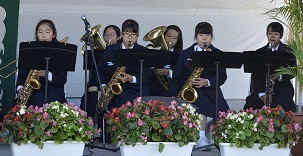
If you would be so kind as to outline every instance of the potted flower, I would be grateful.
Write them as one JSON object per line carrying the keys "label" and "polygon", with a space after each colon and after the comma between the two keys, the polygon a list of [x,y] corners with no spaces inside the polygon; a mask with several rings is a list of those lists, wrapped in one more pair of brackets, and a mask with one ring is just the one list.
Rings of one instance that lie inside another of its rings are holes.
{"label": "potted flower", "polygon": [[[223,112],[219,112],[219,117],[215,125],[211,126],[212,137],[213,137],[215,143],[220,145],[221,156],[228,156],[231,152],[223,146],[227,144],[227,148],[233,147],[237,152],[233,151],[233,156],[237,153],[241,154],[244,152],[249,156],[249,152],[245,151],[246,149],[251,150],[253,155],[257,155],[259,151],[263,156],[268,151],[267,155],[289,155],[290,149],[299,139],[302,128],[299,124],[293,121],[294,116],[292,112],[287,112],[283,113],[277,108],[272,108],[265,106],[258,110],[248,109],[245,111],[241,111],[238,113],[228,111],[227,113]],[[274,150],[270,149],[269,150],[269,146],[274,146]],[[275,151],[278,154],[274,154]]]}
{"label": "potted flower", "polygon": [[[51,153],[51,151],[59,152],[58,150],[48,146],[50,146],[52,142],[58,147],[63,146],[63,150],[70,152],[72,151],[77,153],[71,155],[83,155],[84,145],[92,138],[95,131],[93,127],[93,122],[91,118],[86,116],[86,113],[76,106],[72,104],[64,104],[57,102],[51,102],[53,103],[43,105],[43,107],[35,107],[31,106],[27,107],[23,105],[17,105],[10,109],[10,111],[4,117],[1,125],[2,129],[0,133],[3,141],[11,145],[14,155],[22,155],[24,151],[30,152],[35,150],[39,153],[27,154],[30,155],[56,155]],[[79,147],[74,148],[67,143],[75,145]],[[27,146],[31,148],[30,150],[26,150]],[[16,150],[20,148],[21,148],[20,153]],[[68,148],[73,148],[69,151]],[[48,154],[42,153],[40,152],[45,152]]]}
{"label": "potted flower", "polygon": [[[119,108],[114,108],[113,110],[106,114],[106,118],[109,125],[108,130],[111,136],[112,142],[121,144],[121,155],[129,155],[124,152],[133,151],[132,156],[147,154],[155,155],[159,154],[164,155],[174,155],[167,150],[173,144],[178,149],[174,149],[175,155],[186,155],[191,155],[192,147],[199,138],[199,128],[201,116],[195,112],[195,109],[189,104],[177,105],[176,101],[172,101],[170,105],[166,106],[161,100],[151,100],[147,102],[143,101],[139,97],[132,103],[128,101]],[[151,149],[146,145],[152,145],[155,144]]]}

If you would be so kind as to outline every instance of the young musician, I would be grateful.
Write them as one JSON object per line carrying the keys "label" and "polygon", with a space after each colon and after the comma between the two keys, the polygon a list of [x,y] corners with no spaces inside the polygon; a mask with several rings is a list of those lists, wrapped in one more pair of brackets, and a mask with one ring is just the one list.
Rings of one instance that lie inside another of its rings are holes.
{"label": "young musician", "polygon": [[[47,103],[49,103],[54,101],[58,101],[62,103],[66,103],[67,102],[65,98],[64,86],[67,80],[67,71],[55,71],[49,70],[47,80],[48,78]],[[36,41],[47,42],[58,42],[57,37],[57,32],[54,24],[51,20],[45,19],[39,22],[36,27],[35,31],[35,35]],[[45,70],[37,70],[33,69],[36,76],[37,75],[39,79],[40,80],[38,80],[41,85],[40,89],[33,91],[33,92],[32,96],[28,99],[28,104],[32,105],[41,106],[45,103]],[[18,73],[16,85],[16,90],[18,94],[18,98],[25,95],[24,89],[24,85],[27,78],[30,70],[26,70],[20,69],[19,68]]]}
{"label": "young musician", "polygon": [[[293,100],[294,93],[294,89],[291,82],[292,77],[288,75],[280,75],[275,73],[271,73],[270,79],[274,82],[273,93],[272,99],[268,99],[271,104],[271,107],[277,107],[285,111],[296,111],[296,107]],[[250,95],[246,98],[246,104],[244,105],[244,109],[248,109],[251,108],[255,109],[259,109],[266,104],[266,96],[265,92],[266,86],[266,75],[252,74],[251,79],[252,84],[253,88]],[[283,35],[283,26],[278,22],[272,22],[267,26],[266,35],[268,40],[268,44],[261,48],[256,51],[269,51],[283,53],[289,53],[291,52],[289,47],[281,42]]]}
{"label": "young musician", "polygon": [[[193,104],[199,108],[199,113],[202,114],[203,120],[201,121],[200,134],[200,138],[197,143],[197,147],[208,145],[208,140],[205,136],[205,132],[207,120],[207,116],[208,116],[214,119],[218,117],[215,116],[216,112],[216,68],[205,68],[200,75],[196,75],[199,77],[189,77],[192,73],[194,68],[187,66],[187,59],[190,58],[193,53],[202,53],[221,52],[220,50],[214,47],[211,43],[213,36],[213,28],[209,23],[205,22],[201,22],[196,25],[195,31],[195,35],[194,37],[196,41],[193,45],[183,51],[180,52],[177,62],[176,66],[173,71],[173,76],[170,82],[170,92],[171,96],[176,96],[184,85],[188,79],[192,80],[192,87],[196,90],[198,95],[197,100]],[[229,108],[225,100],[222,92],[219,87],[218,106],[218,111],[227,111]],[[227,78],[226,72],[226,68],[219,68],[219,86],[223,85]]]}
{"label": "young musician", "polygon": [[[178,26],[174,25],[170,25],[166,27],[168,28],[167,29],[164,34],[165,41],[169,49],[172,53],[177,55],[179,52],[183,50],[183,45],[182,32],[181,30]],[[169,96],[169,91],[164,89],[160,82],[159,81],[156,77],[153,71],[151,77],[151,78],[149,86],[150,88],[150,92],[151,96]],[[162,75],[167,76],[168,83],[172,77],[172,69],[169,67],[166,68],[160,68],[156,70],[159,75]]]}
{"label": "young musician", "polygon": [[[103,88],[105,87],[113,76],[117,77],[123,90],[121,94],[115,95],[109,104],[109,109],[120,106],[127,101],[131,101],[139,96],[140,96],[140,67],[126,67],[125,72],[115,75],[113,75],[117,68],[113,61],[115,50],[120,49],[148,49],[138,44],[137,41],[139,34],[139,24],[135,20],[129,19],[124,21],[122,25],[122,42],[118,42],[117,44],[106,47],[106,49],[101,58],[98,65],[98,69],[101,81]],[[143,78],[142,96],[146,96],[150,95],[148,85],[150,77],[150,69],[144,66],[143,73]]]}
{"label": "young musician", "polygon": [[[96,74],[95,69],[91,69],[90,72],[90,78],[88,83],[87,102],[86,109],[88,116],[89,116],[93,117],[95,113],[98,100],[98,86],[94,85],[95,84],[98,82]],[[108,46],[116,44],[121,39],[121,35],[120,28],[115,25],[109,25],[105,27],[103,33],[103,38],[106,44],[106,46]],[[84,100],[85,96],[83,95],[81,99],[81,108],[84,109]]]}

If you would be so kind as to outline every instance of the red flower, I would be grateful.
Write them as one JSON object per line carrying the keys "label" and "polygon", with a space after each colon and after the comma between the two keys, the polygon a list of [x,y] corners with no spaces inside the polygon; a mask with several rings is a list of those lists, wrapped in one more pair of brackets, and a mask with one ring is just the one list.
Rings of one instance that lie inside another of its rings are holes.
{"label": "red flower", "polygon": [[162,122],[161,127],[166,128],[168,127],[168,124],[167,123],[163,123]]}
{"label": "red flower", "polygon": [[119,123],[120,121],[119,117],[117,117],[114,119],[115,123]]}

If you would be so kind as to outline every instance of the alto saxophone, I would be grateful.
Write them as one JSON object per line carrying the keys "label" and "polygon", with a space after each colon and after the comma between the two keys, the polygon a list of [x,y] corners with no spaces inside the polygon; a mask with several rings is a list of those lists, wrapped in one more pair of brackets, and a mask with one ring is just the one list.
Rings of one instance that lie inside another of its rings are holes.
{"label": "alto saxophone", "polygon": [[105,89],[104,94],[104,100],[103,99],[101,95],[99,99],[98,100],[97,106],[100,110],[104,110],[104,101],[105,99],[105,101],[108,105],[109,103],[112,99],[114,95],[118,95],[122,93],[123,89],[120,84],[119,81],[119,77],[122,72],[125,72],[125,66],[120,66],[122,67],[118,67],[112,77]]}
{"label": "alto saxophone", "polygon": [[30,71],[26,80],[24,84],[23,94],[20,96],[17,103],[21,105],[26,105],[33,92],[33,90],[35,90],[40,89],[41,85],[39,81],[38,82],[39,78],[36,74],[35,71],[36,70],[30,70]]}
{"label": "alto saxophone", "polygon": [[[179,92],[176,97],[179,98],[181,98],[186,101],[190,103],[194,103],[197,100],[198,96],[197,92],[192,86],[192,85],[194,78],[199,78],[204,69],[205,68],[200,67],[196,67],[191,74],[180,91]],[[206,51],[211,51],[211,49],[210,48],[206,48]]]}

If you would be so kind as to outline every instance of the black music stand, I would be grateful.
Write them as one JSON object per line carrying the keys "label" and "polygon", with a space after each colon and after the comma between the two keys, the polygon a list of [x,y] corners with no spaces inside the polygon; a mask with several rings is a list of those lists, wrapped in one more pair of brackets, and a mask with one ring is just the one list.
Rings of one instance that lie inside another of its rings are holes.
{"label": "black music stand", "polygon": [[[93,62],[93,58],[91,50],[87,50],[87,70],[94,70],[92,71],[96,70],[96,69],[93,64],[94,64]],[[97,66],[98,64],[98,63],[101,58],[101,57],[105,50],[102,50],[96,49],[92,52],[94,52],[94,57],[96,61]],[[85,58],[84,56],[83,59],[83,70],[85,70],[85,65],[86,63]],[[85,52],[86,53],[84,50],[84,55],[85,57]]]}
{"label": "black music stand", "polygon": [[178,53],[172,53],[170,59],[168,63],[169,66],[170,64],[170,68],[173,69],[176,65],[177,60],[179,55]]}
{"label": "black music stand", "polygon": [[[266,99],[269,99],[269,89],[270,77],[271,73],[274,73],[274,70],[280,68],[278,67],[283,67],[292,66],[296,64],[296,60],[293,54],[281,52],[263,51],[245,51],[244,54],[246,57],[244,64],[244,72],[259,75],[265,75],[266,73],[266,90],[265,88]],[[269,106],[269,100],[266,100],[266,106]]]}
{"label": "black music stand", "polygon": [[75,71],[75,67],[77,51],[77,45],[69,44],[70,43],[52,42],[36,41],[33,41],[29,42],[20,42],[18,68],[21,69],[28,69],[46,70],[45,81],[45,103],[47,103],[48,76],[48,71],[50,70],[63,71]]}
{"label": "black music stand", "polygon": [[171,52],[163,50],[147,49],[119,49],[115,51],[114,58],[113,63],[114,61],[115,66],[139,67],[140,67],[140,97],[142,97],[142,88],[143,70],[143,66],[146,67],[162,67],[168,63],[171,53]]}
{"label": "black music stand", "polygon": [[[192,67],[196,67],[215,68],[216,70],[216,98],[215,96],[216,101],[215,108],[216,106],[215,115],[217,118],[218,114],[218,100],[219,80],[219,76],[218,78],[219,72],[219,66],[225,68],[241,68],[242,65],[244,61],[244,56],[242,53],[234,52],[217,52],[213,51],[211,52],[195,52],[192,54],[190,59],[188,59],[188,63],[187,66]],[[202,147],[195,148],[192,150],[197,150],[205,148],[210,148],[208,147],[214,146],[214,144],[210,144]],[[216,119],[216,118],[212,119],[215,123]],[[219,149],[217,146],[215,148]]]}

